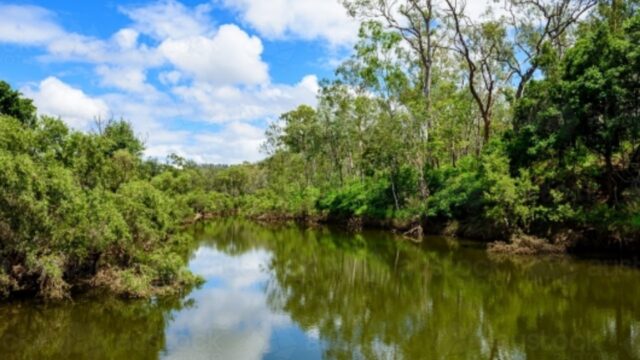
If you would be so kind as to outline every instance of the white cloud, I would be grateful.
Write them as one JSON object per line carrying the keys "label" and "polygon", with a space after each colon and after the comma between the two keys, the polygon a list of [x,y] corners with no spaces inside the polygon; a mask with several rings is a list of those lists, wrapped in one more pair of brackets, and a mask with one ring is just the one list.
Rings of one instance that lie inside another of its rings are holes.
{"label": "white cloud", "polygon": [[109,116],[109,109],[104,101],[90,97],[81,90],[74,88],[54,77],[49,77],[42,81],[37,88],[28,87],[21,90],[28,97],[33,99],[39,110],[40,114],[44,114],[62,118],[71,126],[77,129],[86,129],[98,118],[105,118]]}
{"label": "white cloud", "polygon": [[160,82],[165,85],[176,85],[182,80],[183,76],[181,72],[177,71],[173,70],[175,71],[167,71],[160,73],[158,77],[159,77]]}
{"label": "white cloud", "polygon": [[[122,99],[122,103],[111,106],[137,114],[135,119],[161,119],[178,116],[223,125],[218,131],[192,132],[173,132],[162,129],[149,128],[149,138],[146,154],[151,157],[164,158],[172,152],[200,163],[214,163],[235,164],[247,161],[254,162],[265,158],[260,148],[265,139],[264,131],[265,119],[273,119],[301,104],[315,105],[319,85],[316,76],[308,76],[294,86],[284,85],[268,85],[241,88],[228,86],[220,87],[206,84],[178,87],[175,90],[181,101],[179,105],[171,105],[158,102],[157,108],[150,104],[137,105],[137,101],[130,99]],[[172,109],[184,109],[190,113],[171,114]],[[143,114],[144,109],[155,108],[158,113]]]}
{"label": "white cloud", "polygon": [[[38,59],[43,62],[72,63],[88,66],[98,76],[94,83],[104,89],[99,95],[89,96],[76,83],[72,86],[53,76],[23,88],[25,95],[34,99],[40,113],[60,117],[76,129],[87,130],[96,118],[122,118],[131,121],[137,134],[146,142],[147,156],[162,158],[174,152],[199,162],[236,163],[263,159],[259,149],[264,138],[263,129],[267,122],[301,104],[315,105],[318,86],[317,78],[311,75],[292,85],[272,83],[269,74],[269,66],[262,58],[263,44],[259,36],[252,36],[234,24],[215,26],[211,17],[212,1],[192,8],[174,0],[162,0],[147,6],[119,8],[132,21],[124,27],[115,30],[112,36],[98,38],[66,31],[57,21],[55,14],[41,7],[14,5],[0,5],[0,43],[26,45],[43,50]],[[342,24],[325,33],[312,28],[326,23],[330,27],[336,16],[327,14],[340,8],[323,1],[316,10],[331,18],[322,23],[311,21],[305,28],[288,21],[278,37],[324,38],[333,43],[342,42]],[[311,14],[301,4],[291,8],[303,19]],[[219,124],[219,130],[193,130],[207,127],[196,122]],[[282,7],[277,9],[276,15],[282,15],[283,5],[275,4]],[[303,34],[297,30],[310,31]],[[185,126],[186,119],[192,122]]]}
{"label": "white cloud", "polygon": [[248,84],[259,84],[268,81],[269,77],[267,64],[262,61],[261,56],[263,49],[261,40],[254,36],[250,36],[235,25],[223,25],[213,37],[209,38],[205,36],[196,36],[179,39],[167,39],[160,46],[159,50],[167,59],[179,69],[192,75],[199,81],[219,85]]}
{"label": "white cloud", "polygon": [[152,86],[146,83],[146,75],[143,69],[132,67],[125,67],[101,65],[96,68],[96,72],[101,78],[101,85],[109,87],[113,87],[127,91],[136,92],[142,92],[144,91],[151,92],[156,90]]}
{"label": "white cloud", "polygon": [[186,140],[185,136],[189,133],[185,131],[170,131],[166,128],[178,119],[191,118],[195,115],[192,110],[175,101],[172,97],[162,92],[156,91],[154,92],[128,93],[116,92],[102,95],[100,98],[107,104],[112,111],[112,115],[116,118],[123,118],[132,122],[140,135],[156,144],[172,141],[180,142]]}
{"label": "white cloud", "polygon": [[[211,163],[230,163],[234,164],[241,163],[245,161],[256,162],[264,157],[260,152],[260,147],[264,140],[264,132],[261,128],[245,123],[235,122],[229,124],[221,131],[216,133],[202,134],[196,135],[194,144],[186,149],[191,158],[200,158],[200,162]],[[204,156],[200,149],[205,149]]]}
{"label": "white cloud", "polygon": [[244,122],[233,122],[223,126],[219,131],[201,132],[184,134],[184,139],[179,139],[171,134],[164,141],[160,141],[156,133],[153,134],[152,142],[146,152],[147,156],[159,158],[164,158],[169,154],[174,153],[200,163],[229,164],[238,164],[247,161],[253,162],[261,160],[263,156],[260,151],[260,147],[264,140],[264,131],[259,127]]}
{"label": "white cloud", "polygon": [[44,8],[33,6],[6,5],[0,4],[0,42],[28,45],[35,45],[44,44],[64,34],[64,32],[55,22],[54,15]]}
{"label": "white cloud", "polygon": [[113,37],[114,42],[122,49],[132,49],[136,47],[138,40],[139,33],[132,29],[128,28],[124,28],[115,33]]}
{"label": "white cloud", "polygon": [[163,40],[169,38],[178,38],[208,34],[214,30],[213,21],[209,15],[212,9],[211,4],[203,4],[191,9],[179,2],[174,0],[162,0],[147,6],[135,7],[121,7],[120,10],[134,21],[134,28],[141,32],[152,36],[158,40]]}
{"label": "white cloud", "polygon": [[350,18],[342,5],[336,0],[221,0],[224,5],[238,11],[242,19],[266,37],[274,39],[297,38],[306,40],[323,39],[334,45],[351,45],[357,37],[358,23]]}
{"label": "white cloud", "polygon": [[143,44],[136,45],[133,33],[129,29],[125,29],[118,32],[110,39],[105,40],[88,37],[80,34],[68,33],[55,39],[48,43],[46,47],[48,54],[40,58],[45,61],[55,61],[59,62],[70,61],[93,64],[116,64],[122,66],[149,68],[160,66],[164,63],[164,60],[158,52],[156,48]]}
{"label": "white cloud", "polygon": [[204,83],[197,83],[192,86],[182,86],[174,88],[174,92],[186,102],[199,110],[203,120],[214,123],[233,121],[246,121],[256,119],[273,118],[302,104],[315,105],[317,93],[319,88],[317,77],[313,75],[308,75],[296,85],[269,84],[253,87],[214,86]]}

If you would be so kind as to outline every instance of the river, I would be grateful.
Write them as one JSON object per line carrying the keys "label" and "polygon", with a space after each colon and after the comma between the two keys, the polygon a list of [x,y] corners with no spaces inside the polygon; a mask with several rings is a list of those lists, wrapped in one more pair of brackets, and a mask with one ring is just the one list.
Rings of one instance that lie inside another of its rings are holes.
{"label": "river", "polygon": [[200,241],[190,260],[190,268],[206,280],[204,285],[180,298],[145,301],[128,301],[88,294],[62,304],[45,304],[35,301],[15,301],[0,305],[0,359],[353,359],[640,359],[640,272],[631,261],[589,260],[564,257],[542,258],[514,258],[489,256],[479,244],[446,238],[427,238],[420,246],[386,232],[368,231],[355,235],[328,228],[307,229],[296,226],[263,226],[235,219],[212,222],[195,230]]}

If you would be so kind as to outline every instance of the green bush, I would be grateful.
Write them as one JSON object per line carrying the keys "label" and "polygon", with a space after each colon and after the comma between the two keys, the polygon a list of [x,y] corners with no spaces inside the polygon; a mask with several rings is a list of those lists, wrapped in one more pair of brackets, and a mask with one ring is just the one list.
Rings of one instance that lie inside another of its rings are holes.
{"label": "green bush", "polygon": [[369,217],[381,219],[388,218],[393,212],[394,202],[390,182],[381,176],[380,178],[367,178],[364,182],[360,181],[356,181],[330,192],[319,200],[318,204],[318,208],[323,211],[327,211],[330,215],[340,217]]}
{"label": "green bush", "polygon": [[[198,279],[187,271],[184,253],[190,240],[176,234],[184,217],[196,211],[210,212],[228,209],[230,200],[226,195],[193,190],[202,184],[200,171],[181,170],[170,167],[157,167],[156,179],[151,182],[142,157],[142,143],[134,136],[130,125],[122,121],[109,122],[97,135],[70,131],[62,121],[50,118],[14,118],[0,114],[0,296],[5,297],[18,290],[30,291],[48,299],[61,299],[67,297],[72,287],[81,282],[101,286],[126,295],[143,296],[174,291],[197,283]],[[8,108],[5,100],[0,93],[0,107]],[[28,110],[28,102],[19,105]]]}

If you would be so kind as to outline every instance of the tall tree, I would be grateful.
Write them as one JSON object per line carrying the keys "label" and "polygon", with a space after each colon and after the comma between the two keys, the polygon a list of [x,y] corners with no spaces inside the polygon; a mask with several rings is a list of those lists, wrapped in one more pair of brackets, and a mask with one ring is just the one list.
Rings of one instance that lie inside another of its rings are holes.
{"label": "tall tree", "polygon": [[400,36],[412,51],[414,57],[419,65],[420,81],[420,87],[423,96],[421,102],[423,110],[413,114],[413,118],[420,121],[416,129],[419,136],[419,147],[415,158],[420,175],[420,194],[426,200],[429,195],[428,185],[424,176],[424,169],[427,163],[427,149],[433,125],[432,96],[433,79],[437,52],[441,48],[442,36],[438,30],[439,26],[438,16],[434,0],[342,0],[351,14],[357,18],[368,20],[382,20],[387,28]]}
{"label": "tall tree", "polygon": [[570,44],[566,39],[570,37],[568,33],[575,24],[596,6],[599,0],[508,0],[505,5],[505,11],[507,15],[502,18],[513,34],[509,37],[510,49],[501,55],[501,60],[505,62],[511,71],[510,75],[515,77],[516,90],[515,97],[516,101],[521,98],[527,85],[533,78],[535,74],[540,68],[542,58],[549,51],[554,51],[559,58]]}
{"label": "tall tree", "polygon": [[506,29],[497,21],[473,22],[466,12],[466,2],[457,0],[445,0],[448,18],[454,37],[452,49],[460,57],[466,68],[467,85],[477,105],[483,124],[482,136],[485,144],[489,142],[492,126],[493,112],[501,87],[504,82],[504,70],[502,65],[498,60],[501,54],[505,52]]}

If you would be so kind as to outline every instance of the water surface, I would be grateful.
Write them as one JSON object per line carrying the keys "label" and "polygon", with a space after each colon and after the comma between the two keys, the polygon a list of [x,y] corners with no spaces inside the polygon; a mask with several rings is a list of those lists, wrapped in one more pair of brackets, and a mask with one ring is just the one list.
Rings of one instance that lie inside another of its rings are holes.
{"label": "water surface", "polygon": [[0,305],[0,359],[385,359],[640,359],[640,272],[635,267],[600,261],[563,258],[511,259],[491,257],[477,244],[432,237],[419,246],[380,231],[353,235],[325,228],[305,229],[294,226],[266,227],[238,220],[225,220],[197,229],[201,242],[189,266],[207,280],[202,287],[181,298],[147,301],[125,301],[99,296],[81,296],[72,303],[53,305],[24,301]]}

